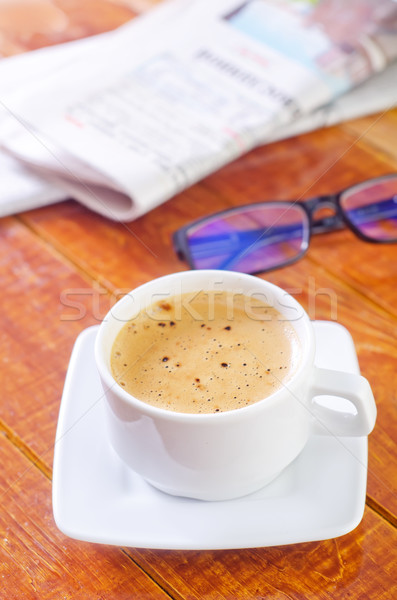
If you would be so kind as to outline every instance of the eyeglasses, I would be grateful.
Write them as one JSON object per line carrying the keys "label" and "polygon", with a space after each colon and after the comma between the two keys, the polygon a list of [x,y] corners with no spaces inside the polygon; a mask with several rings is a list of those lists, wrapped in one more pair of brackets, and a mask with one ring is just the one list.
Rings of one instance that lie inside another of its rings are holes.
{"label": "eyeglasses", "polygon": [[[270,201],[243,206],[220,212],[187,225],[175,232],[173,239],[175,249],[180,258],[186,260],[192,269],[211,269],[232,270],[251,274],[263,272],[288,265],[300,259],[307,251],[311,234],[330,232],[347,226],[363,241],[378,243],[390,243],[397,242],[397,173],[369,180],[351,187],[337,194],[317,197],[302,202],[294,201]],[[330,208],[334,211],[331,216],[315,218],[316,212],[324,208]]]}

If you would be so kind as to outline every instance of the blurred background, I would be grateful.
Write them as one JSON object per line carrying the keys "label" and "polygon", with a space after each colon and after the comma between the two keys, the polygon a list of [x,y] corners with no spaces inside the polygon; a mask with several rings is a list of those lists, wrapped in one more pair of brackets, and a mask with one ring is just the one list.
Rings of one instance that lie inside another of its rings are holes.
{"label": "blurred background", "polygon": [[0,56],[5,57],[17,54],[29,50],[60,43],[100,33],[121,25],[138,14],[158,4],[161,0],[0,0]]}

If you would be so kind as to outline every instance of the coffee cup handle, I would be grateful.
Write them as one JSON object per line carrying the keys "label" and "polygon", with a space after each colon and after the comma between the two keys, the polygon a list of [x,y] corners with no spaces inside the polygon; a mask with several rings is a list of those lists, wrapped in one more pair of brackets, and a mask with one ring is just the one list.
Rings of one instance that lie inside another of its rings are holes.
{"label": "coffee cup handle", "polygon": [[[311,404],[311,410],[313,418],[313,432],[319,434],[341,436],[366,436],[371,432],[375,424],[377,411],[373,394],[368,381],[360,375],[314,367],[310,390]],[[348,400],[353,404],[356,410],[356,414],[333,409],[322,405],[314,399],[321,395],[334,396]]]}

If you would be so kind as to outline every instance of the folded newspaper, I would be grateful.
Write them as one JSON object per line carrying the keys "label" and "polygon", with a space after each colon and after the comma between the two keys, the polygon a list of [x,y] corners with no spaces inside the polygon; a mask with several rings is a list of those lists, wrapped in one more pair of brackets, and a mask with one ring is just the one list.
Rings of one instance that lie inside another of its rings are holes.
{"label": "folded newspaper", "polygon": [[112,32],[0,61],[0,116],[1,138],[0,171],[3,190],[0,196],[0,216],[72,197],[110,219],[128,221],[137,218],[222,166],[259,145],[317,128],[393,107],[397,101],[397,29],[397,1],[390,0],[250,0],[170,0]]}

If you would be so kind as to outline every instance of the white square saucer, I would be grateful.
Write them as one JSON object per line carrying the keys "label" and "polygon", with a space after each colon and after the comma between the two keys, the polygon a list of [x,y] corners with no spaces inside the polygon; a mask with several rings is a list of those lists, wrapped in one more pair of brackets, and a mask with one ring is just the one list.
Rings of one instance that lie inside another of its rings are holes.
{"label": "white square saucer", "polygon": [[[236,500],[208,502],[170,496],[155,489],[124,464],[109,445],[104,417],[104,397],[94,361],[94,345],[97,325],[80,333],[73,350],[64,388],[55,443],[53,490],[53,508],[56,524],[63,533],[79,540],[123,546],[163,549],[231,549],[280,545],[334,538],[352,530],[360,523],[364,511],[367,475],[367,438],[337,438],[330,436],[313,435],[300,455],[276,480],[258,492]],[[352,337],[344,327],[336,323],[319,321],[314,323],[317,344],[316,365],[358,373],[359,369]]]}

